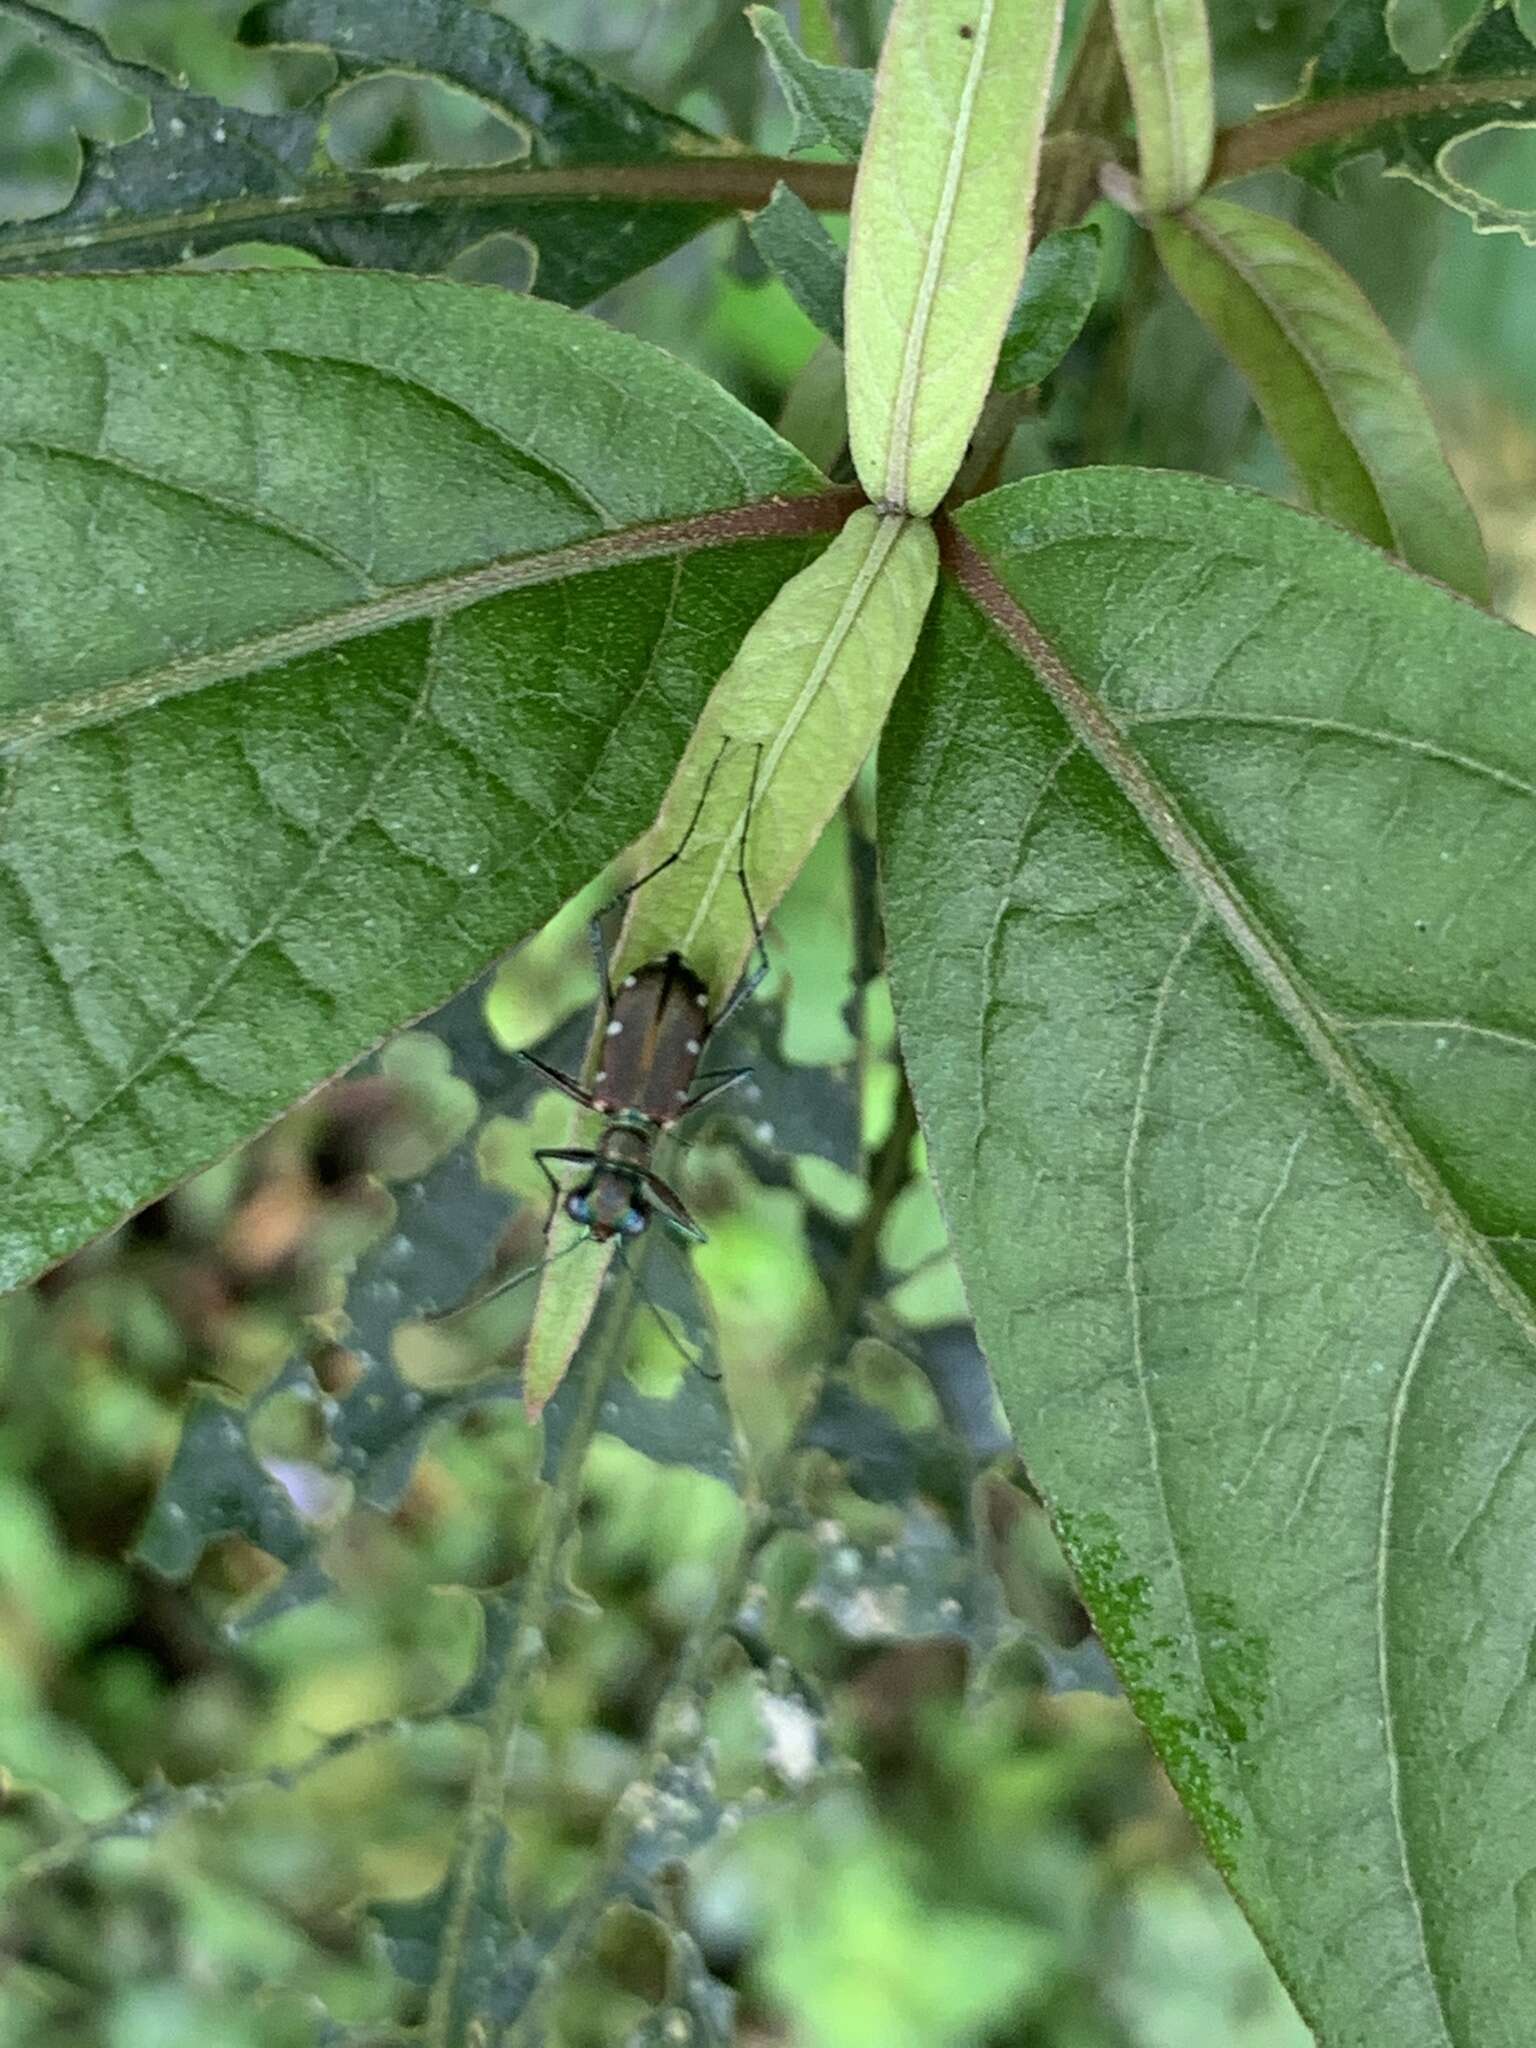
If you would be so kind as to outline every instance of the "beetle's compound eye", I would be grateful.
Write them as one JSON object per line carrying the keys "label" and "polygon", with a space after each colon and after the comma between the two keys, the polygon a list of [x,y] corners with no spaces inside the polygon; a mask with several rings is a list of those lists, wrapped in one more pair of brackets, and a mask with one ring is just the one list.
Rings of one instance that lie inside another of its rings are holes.
{"label": "beetle's compound eye", "polygon": [[637,1207],[630,1207],[620,1221],[620,1230],[625,1236],[634,1237],[642,1233],[647,1226],[648,1217],[645,1211]]}
{"label": "beetle's compound eye", "polygon": [[586,1194],[579,1192],[574,1192],[567,1197],[565,1204],[566,1213],[570,1219],[580,1225],[589,1225],[591,1220],[590,1204]]}

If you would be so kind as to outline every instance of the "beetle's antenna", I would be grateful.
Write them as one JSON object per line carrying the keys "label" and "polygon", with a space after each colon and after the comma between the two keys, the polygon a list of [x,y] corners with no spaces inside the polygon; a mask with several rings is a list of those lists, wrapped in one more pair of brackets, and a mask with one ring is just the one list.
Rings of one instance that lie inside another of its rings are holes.
{"label": "beetle's antenna", "polygon": [[698,1370],[703,1378],[716,1382],[723,1376],[718,1372],[708,1372],[687,1349],[672,1330],[644,1283],[637,1266],[630,1261],[622,1241],[615,1239],[615,1250],[632,1284],[671,1346],[690,1369]]}
{"label": "beetle's antenna", "polygon": [[543,1272],[588,1242],[591,1234],[584,1233],[562,1249],[495,1281],[464,1301],[448,1309],[434,1311],[423,1318],[428,1324],[439,1325],[465,1314],[513,1290],[527,1280]]}

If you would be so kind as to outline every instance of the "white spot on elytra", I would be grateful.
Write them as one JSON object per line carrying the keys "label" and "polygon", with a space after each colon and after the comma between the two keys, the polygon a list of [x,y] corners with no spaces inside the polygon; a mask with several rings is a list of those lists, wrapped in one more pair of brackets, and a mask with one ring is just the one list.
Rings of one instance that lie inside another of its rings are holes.
{"label": "white spot on elytra", "polygon": [[624,1027],[622,1021],[616,1019],[607,1024],[606,1037],[612,1038],[620,1035]]}
{"label": "white spot on elytra", "polygon": [[707,995],[704,991],[700,991],[697,995],[695,1000],[698,1007],[703,1008],[707,1006]]}
{"label": "white spot on elytra", "polygon": [[702,1049],[701,1042],[697,1039],[691,1039],[686,1042],[686,1050],[689,1055],[698,1055]]}
{"label": "white spot on elytra", "polygon": [[637,977],[634,973],[625,977],[622,986],[626,989],[632,988],[636,985]]}

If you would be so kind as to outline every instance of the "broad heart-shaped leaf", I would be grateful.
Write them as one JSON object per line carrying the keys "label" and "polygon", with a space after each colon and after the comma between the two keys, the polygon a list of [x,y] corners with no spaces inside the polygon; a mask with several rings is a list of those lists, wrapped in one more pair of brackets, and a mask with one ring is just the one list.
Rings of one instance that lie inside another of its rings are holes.
{"label": "broad heart-shaped leaf", "polygon": [[1488,598],[1488,569],[1477,521],[1445,456],[1429,407],[1410,365],[1358,286],[1326,252],[1292,224],[1222,200],[1205,200],[1152,226],[1160,257],[1175,284],[1247,379],[1271,433],[1292,462],[1309,504],[1475,599]]}
{"label": "broad heart-shaped leaf", "polygon": [[917,517],[930,514],[951,486],[992,381],[1000,345],[1024,272],[1048,93],[1061,26],[1062,0],[897,0],[882,48],[873,118],[856,179],[851,217],[845,324],[850,447],[859,479],[873,502]]}
{"label": "broad heart-shaped leaf", "polygon": [[[91,143],[78,190],[68,208],[45,220],[0,226],[0,272],[162,267],[231,244],[257,241],[301,248],[334,265],[436,272],[492,235],[516,235],[533,248],[532,292],[568,304],[582,304],[671,251],[724,211],[719,204],[662,203],[654,180],[693,158],[727,147],[596,76],[576,60],[481,6],[458,0],[400,0],[400,4],[358,7],[347,0],[280,0],[255,12],[250,25],[275,42],[319,44],[336,50],[342,94],[367,76],[410,73],[443,79],[485,100],[526,143],[519,163],[485,167],[361,173],[333,162],[326,148],[334,94],[308,108],[277,115],[246,113],[175,88],[150,70],[115,61],[93,37],[20,0],[2,0],[0,18],[20,21],[52,49],[84,59],[147,100],[151,125],[141,137],[116,148]],[[600,192],[575,189],[583,167],[621,167]],[[626,166],[636,194],[619,196]]]}
{"label": "broad heart-shaped leaf", "polygon": [[1260,497],[1186,477],[1106,470],[1031,478],[964,509],[947,555],[952,571],[882,746],[880,822],[897,1023],[969,1299],[1027,1464],[1051,1506],[1108,1650],[1216,1858],[1325,2048],[1523,2048],[1536,2034],[1529,1795],[1535,1762],[1536,1181],[1530,1135],[1536,1064],[1536,958],[1530,910],[1536,847],[1536,644],[1332,528]]}
{"label": "broad heart-shaped leaf", "polygon": [[652,819],[700,706],[755,615],[849,508],[799,456],[704,378],[583,316],[508,295],[411,280],[315,272],[12,283],[0,295],[0,567],[7,608],[0,650],[0,1286],[13,1285],[264,1124],[299,1095],[448,994],[549,915]]}
{"label": "broad heart-shaped leaf", "polygon": [[1336,170],[1355,157],[1380,151],[1390,174],[1407,176],[1470,217],[1481,232],[1517,231],[1527,243],[1536,243],[1536,208],[1514,209],[1470,186],[1456,170],[1457,141],[1503,121],[1526,126],[1536,120],[1536,51],[1507,8],[1494,9],[1438,71],[1413,73],[1390,45],[1381,0],[1345,0],[1329,25],[1300,99],[1270,117],[1301,122],[1306,109],[1315,106],[1319,113],[1358,110],[1344,133],[1293,155],[1289,166],[1327,192],[1334,191]]}

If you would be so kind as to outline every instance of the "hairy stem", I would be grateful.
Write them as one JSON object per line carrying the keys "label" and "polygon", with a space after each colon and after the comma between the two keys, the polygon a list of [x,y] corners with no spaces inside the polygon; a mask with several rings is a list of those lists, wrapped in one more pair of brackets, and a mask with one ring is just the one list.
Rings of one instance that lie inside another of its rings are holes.
{"label": "hairy stem", "polygon": [[1536,97],[1536,80],[1527,75],[1502,78],[1458,79],[1423,78],[1412,83],[1280,107],[1218,133],[1210,177],[1212,185],[1280,165],[1303,150],[1361,135],[1386,122],[1469,108],[1529,106]]}

